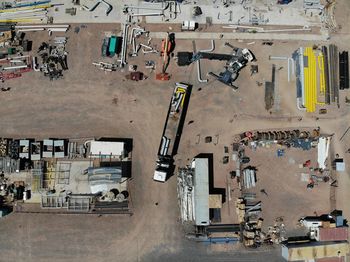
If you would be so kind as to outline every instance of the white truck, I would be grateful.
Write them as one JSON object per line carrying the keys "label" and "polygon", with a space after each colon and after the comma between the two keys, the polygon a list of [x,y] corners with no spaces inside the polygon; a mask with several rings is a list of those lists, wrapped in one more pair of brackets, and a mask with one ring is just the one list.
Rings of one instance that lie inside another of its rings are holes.
{"label": "white truck", "polygon": [[158,157],[156,163],[156,167],[153,178],[156,181],[161,182],[165,182],[169,176],[172,174],[174,166],[173,163],[174,162],[173,158],[177,152],[177,148],[179,144],[188,106],[192,86],[188,84],[182,83],[176,83],[172,96],[169,107],[158,152]]}

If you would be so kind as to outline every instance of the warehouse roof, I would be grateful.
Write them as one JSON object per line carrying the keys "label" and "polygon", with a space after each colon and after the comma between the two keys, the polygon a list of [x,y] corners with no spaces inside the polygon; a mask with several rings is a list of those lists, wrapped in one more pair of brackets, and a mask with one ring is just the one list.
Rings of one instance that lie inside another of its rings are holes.
{"label": "warehouse roof", "polygon": [[209,162],[208,158],[195,158],[194,161],[195,174],[194,175],[194,199],[195,221],[195,225],[209,225],[209,172],[208,167],[209,169],[208,162]]}
{"label": "warehouse roof", "polygon": [[282,256],[288,261],[312,260],[313,259],[325,258],[341,256],[345,256],[349,251],[349,243],[346,241],[333,242],[333,241],[325,242],[314,242],[299,244],[287,244],[282,246]]}
{"label": "warehouse roof", "polygon": [[336,228],[319,228],[316,232],[316,239],[319,241],[336,241],[347,240],[348,238],[348,227],[338,227]]}
{"label": "warehouse roof", "polygon": [[107,156],[111,155],[114,156],[118,156],[123,155],[124,147],[124,142],[104,141],[91,141],[90,144],[90,155],[95,156],[103,155]]}

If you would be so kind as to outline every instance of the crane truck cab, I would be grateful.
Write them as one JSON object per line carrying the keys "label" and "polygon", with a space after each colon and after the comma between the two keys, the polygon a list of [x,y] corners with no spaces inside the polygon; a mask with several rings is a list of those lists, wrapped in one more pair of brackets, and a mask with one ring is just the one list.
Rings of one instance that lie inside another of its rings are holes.
{"label": "crane truck cab", "polygon": [[245,59],[250,62],[252,62],[254,60],[254,56],[253,55],[250,51],[249,49],[245,48],[243,49],[242,50],[242,54]]}

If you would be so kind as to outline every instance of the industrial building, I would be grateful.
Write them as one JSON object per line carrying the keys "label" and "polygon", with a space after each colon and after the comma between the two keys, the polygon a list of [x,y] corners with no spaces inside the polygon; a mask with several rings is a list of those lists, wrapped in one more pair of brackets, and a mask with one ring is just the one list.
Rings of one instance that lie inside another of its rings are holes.
{"label": "industrial building", "polygon": [[[343,0],[94,0],[0,0],[0,218],[0,249],[3,260],[36,261],[77,261],[83,253],[85,261],[115,260],[117,256],[127,261],[180,261],[188,259],[195,261],[260,261],[301,260],[310,262],[347,261],[348,241],[349,193],[350,130],[349,55],[349,0]],[[189,242],[185,238],[201,243]]]}
{"label": "industrial building", "polygon": [[[5,166],[12,161],[15,168],[6,169],[2,192],[6,197],[10,205],[14,203],[21,208],[15,211],[24,212],[29,212],[34,204],[34,210],[39,204],[42,212],[57,212],[62,213],[69,212],[92,213],[130,213],[130,194],[127,181],[131,178],[131,161],[132,139],[99,138],[86,140],[82,139],[46,139],[42,140],[26,139],[15,140],[7,139],[2,139],[4,146],[2,160]],[[23,201],[18,204],[16,200]]]}
{"label": "industrial building", "polygon": [[193,230],[187,233],[188,237],[197,236],[192,239],[197,241],[216,242],[238,242],[241,229],[240,224],[233,224],[221,216],[223,206],[230,205],[226,201],[226,192],[224,188],[214,188],[214,181],[213,158],[212,154],[198,154],[187,167],[179,168],[177,181],[179,205],[181,214],[182,223],[185,225],[192,225]]}
{"label": "industrial building", "polygon": [[305,244],[292,244],[282,245],[282,257],[288,261],[302,261],[313,260],[331,258],[331,259],[336,258],[340,261],[344,258],[349,251],[349,243],[346,241],[339,242],[323,242],[325,243],[316,242]]}

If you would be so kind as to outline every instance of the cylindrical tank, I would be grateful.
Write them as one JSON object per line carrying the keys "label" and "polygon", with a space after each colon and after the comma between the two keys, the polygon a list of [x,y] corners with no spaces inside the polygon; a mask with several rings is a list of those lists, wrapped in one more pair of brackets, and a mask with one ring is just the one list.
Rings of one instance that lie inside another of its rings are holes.
{"label": "cylindrical tank", "polygon": [[119,194],[119,190],[115,188],[114,188],[109,191],[113,193],[115,197]]}
{"label": "cylindrical tank", "polygon": [[122,191],[121,194],[124,195],[124,196],[126,200],[129,196],[129,195],[128,191],[124,190],[126,191]]}

